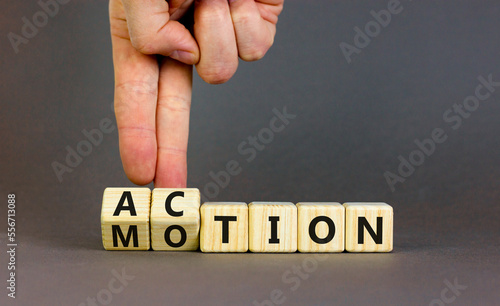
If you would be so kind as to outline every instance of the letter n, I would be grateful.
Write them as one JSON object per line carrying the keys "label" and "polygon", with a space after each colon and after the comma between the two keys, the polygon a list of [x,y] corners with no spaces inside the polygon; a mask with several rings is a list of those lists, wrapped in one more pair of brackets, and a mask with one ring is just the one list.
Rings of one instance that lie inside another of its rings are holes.
{"label": "letter n", "polygon": [[367,228],[366,229],[376,244],[382,244],[383,230],[383,217],[377,217],[377,230],[376,234],[373,230],[373,229],[365,217],[361,216],[359,217],[358,218],[358,244],[364,244],[364,228]]}

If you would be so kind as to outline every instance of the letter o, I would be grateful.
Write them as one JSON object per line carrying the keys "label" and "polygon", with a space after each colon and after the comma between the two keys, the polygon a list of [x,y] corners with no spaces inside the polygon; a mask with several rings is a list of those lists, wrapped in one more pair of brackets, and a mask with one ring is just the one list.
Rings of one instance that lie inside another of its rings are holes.
{"label": "letter o", "polygon": [[[367,23],[365,27],[365,31],[369,36],[373,38],[380,34],[381,28],[379,24],[375,21],[371,21]],[[375,30],[373,33],[370,29],[375,28]]]}
{"label": "letter o", "polygon": [[40,28],[46,26],[48,22],[48,15],[43,11],[37,11],[33,16],[33,22],[36,26]]}
{"label": "letter o", "polygon": [[[91,144],[90,142],[86,140],[81,140],[77,145],[77,151],[80,155],[85,156],[87,156],[91,154],[93,149]],[[85,147],[88,149],[84,150],[84,148]]]}
{"label": "letter o", "polygon": [[[414,166],[419,166],[423,164],[425,160],[425,156],[424,156],[423,152],[422,152],[418,150],[415,150],[410,153],[409,158],[410,163]],[[418,156],[418,159],[415,158]]]}
{"label": "letter o", "polygon": [[[274,138],[274,133],[268,128],[264,128],[260,130],[258,134],[258,137],[261,142],[265,144],[268,144],[272,142]],[[267,137],[266,138],[263,136],[267,135]]]}
{"label": "letter o", "polygon": [[[204,187],[204,192],[209,198],[213,198],[217,196],[219,193],[219,189],[218,185],[213,182],[208,182]],[[211,188],[213,191],[213,193],[211,192],[210,191]]]}
{"label": "letter o", "polygon": [[[186,243],[187,239],[187,235],[185,229],[179,225],[173,225],[166,228],[166,229],[164,233],[164,239],[167,244],[171,247],[177,248],[182,246]],[[181,236],[181,238],[178,243],[173,242],[170,238],[170,233],[174,230],[178,230]]]}
{"label": "letter o", "polygon": [[[106,289],[103,289],[99,291],[97,295],[97,299],[101,304],[106,305],[110,304],[112,300],[112,295],[110,291]],[[102,296],[105,295],[105,297]]]}
{"label": "letter o", "polygon": [[[472,112],[477,110],[479,106],[479,101],[476,97],[472,96],[469,96],[464,99],[464,106],[467,111]],[[472,102],[472,104],[471,104],[468,102]]]}
{"label": "letter o", "polygon": [[[316,243],[321,244],[325,244],[329,242],[334,238],[335,234],[335,225],[331,218],[330,218],[326,216],[319,216],[314,218],[311,222],[309,226],[309,235],[312,240]],[[329,231],[326,237],[322,238],[319,238],[316,234],[316,227],[318,223],[323,221],[328,225]]]}
{"label": "letter o", "polygon": [[[308,257],[303,260],[302,265],[303,269],[308,273],[312,273],[313,272],[317,269],[318,265],[317,261],[315,259]],[[312,264],[312,265],[313,266],[308,268],[307,262],[308,264],[308,262]]]}
{"label": "letter o", "polygon": [[445,305],[441,300],[435,299],[433,300],[429,303],[429,306],[434,305],[445,306]]}

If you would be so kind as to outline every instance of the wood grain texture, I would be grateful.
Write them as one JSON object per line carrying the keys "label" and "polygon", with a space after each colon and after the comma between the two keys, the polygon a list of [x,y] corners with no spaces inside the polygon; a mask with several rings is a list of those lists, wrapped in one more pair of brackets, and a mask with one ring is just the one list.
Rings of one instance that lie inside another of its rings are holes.
{"label": "wood grain texture", "polygon": [[[104,190],[101,214],[101,224],[103,245],[106,250],[148,250],[150,247],[150,228],[149,224],[150,214],[150,206],[151,192],[149,188],[137,187],[139,188],[121,188],[109,187]],[[122,208],[117,216],[113,216],[122,199],[123,198]],[[138,245],[134,245],[134,238],[137,238]],[[131,209],[126,209],[134,207],[136,216]],[[132,199],[132,203],[128,200]]]}
{"label": "wood grain texture", "polygon": [[[351,252],[390,252],[393,248],[393,208],[389,205],[385,203],[364,203],[358,202],[356,203],[344,203],[346,218],[346,251]],[[360,217],[364,217],[372,229],[374,234],[378,235],[381,239],[378,244],[364,225],[363,232],[360,236],[358,231],[359,227]],[[378,229],[377,218],[381,218],[381,228]]]}
{"label": "wood grain texture", "polygon": [[317,202],[315,203],[297,203],[298,221],[298,250],[301,252],[340,252],[344,251],[345,221],[345,209],[340,203],[326,202]]}
{"label": "wood grain texture", "polygon": [[[194,251],[198,249],[199,245],[200,213],[199,211],[200,205],[200,193],[198,189],[194,188],[177,189],[171,188],[154,188],[152,194],[151,217],[151,242],[153,250],[184,251]],[[174,215],[166,210],[166,202],[171,194],[182,192],[183,196],[179,195],[172,197],[169,205]],[[179,217],[177,214],[183,214]]]}
{"label": "wood grain texture", "polygon": [[[249,204],[249,250],[252,252],[295,252],[297,249],[297,209],[294,203],[287,202],[253,202]],[[276,235],[272,235],[273,222],[276,226]],[[270,221],[270,217],[275,218],[279,218],[279,221],[275,222]],[[280,242],[276,243],[270,241],[276,241],[272,238],[277,238]]]}
{"label": "wood grain texture", "polygon": [[[202,205],[200,211],[201,215],[200,248],[202,252],[248,252],[248,204],[240,202],[207,202]],[[225,216],[227,221],[221,221]]]}

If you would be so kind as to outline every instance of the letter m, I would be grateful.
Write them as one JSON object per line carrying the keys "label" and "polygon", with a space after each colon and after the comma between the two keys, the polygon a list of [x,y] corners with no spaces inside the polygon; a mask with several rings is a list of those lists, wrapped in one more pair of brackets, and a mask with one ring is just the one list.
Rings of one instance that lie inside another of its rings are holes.
{"label": "letter m", "polygon": [[130,225],[127,233],[127,237],[125,238],[121,229],[120,225],[112,225],[113,247],[118,247],[118,235],[119,237],[121,242],[124,247],[128,247],[131,237],[133,237],[133,247],[139,247],[138,238],[138,234],[137,225]]}
{"label": "letter m", "polygon": [[359,217],[358,218],[358,244],[364,244],[364,231],[365,227],[366,229],[376,244],[382,244],[383,230],[383,217],[377,217],[377,232],[375,233],[373,229],[365,217],[361,216]]}

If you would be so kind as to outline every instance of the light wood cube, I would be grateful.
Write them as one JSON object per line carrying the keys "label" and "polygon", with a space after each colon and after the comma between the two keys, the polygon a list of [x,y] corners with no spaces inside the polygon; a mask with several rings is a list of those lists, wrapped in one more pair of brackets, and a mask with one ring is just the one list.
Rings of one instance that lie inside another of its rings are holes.
{"label": "light wood cube", "polygon": [[340,252],[344,251],[345,222],[345,208],[339,203],[331,203],[326,202],[322,203],[297,203],[298,219],[298,250],[301,252]]}
{"label": "light wood cube", "polygon": [[346,218],[346,250],[350,252],[390,252],[393,248],[393,208],[389,205],[385,203],[344,203]]}
{"label": "light wood cube", "polygon": [[153,250],[186,251],[193,251],[198,249],[199,245],[200,213],[199,211],[200,205],[200,193],[198,189],[194,188],[177,189],[173,188],[154,188],[152,194],[151,217],[151,242]]}
{"label": "light wood cube", "polygon": [[297,208],[293,203],[285,202],[253,202],[249,204],[249,249],[253,252],[295,252],[297,249]]}
{"label": "light wood cube", "polygon": [[103,245],[106,250],[148,250],[150,247],[150,228],[149,224],[150,214],[150,206],[151,192],[149,188],[119,188],[109,187],[104,190],[101,214],[101,219],[102,237]]}
{"label": "light wood cube", "polygon": [[200,211],[201,215],[200,248],[202,252],[248,252],[248,204],[239,202],[207,202],[202,205]]}

